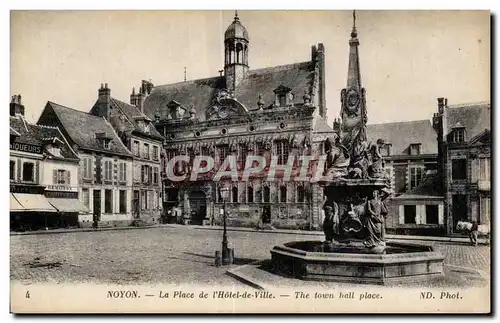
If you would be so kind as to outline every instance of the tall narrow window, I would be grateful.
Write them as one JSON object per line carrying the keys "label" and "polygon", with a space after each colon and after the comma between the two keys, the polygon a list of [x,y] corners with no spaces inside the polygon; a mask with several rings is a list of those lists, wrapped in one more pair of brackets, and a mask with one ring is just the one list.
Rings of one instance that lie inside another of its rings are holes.
{"label": "tall narrow window", "polygon": [[263,189],[263,202],[265,203],[269,203],[270,201],[270,190],[269,186],[264,186]]}
{"label": "tall narrow window", "polygon": [[24,162],[23,165],[22,175],[22,179],[23,181],[34,182],[34,163],[28,162]]}
{"label": "tall narrow window", "polygon": [[482,181],[489,181],[490,179],[490,158],[479,158],[479,179]]}
{"label": "tall narrow window", "polygon": [[286,102],[287,104],[286,99],[286,95],[279,95],[278,98],[279,104],[282,108],[283,107],[287,105]]}
{"label": "tall narrow window", "polygon": [[254,191],[252,186],[248,186],[247,189],[247,202],[249,203],[253,203],[254,201]]}
{"label": "tall narrow window", "polygon": [[146,159],[150,159],[150,151],[149,144],[145,143],[144,146],[144,158]]}
{"label": "tall narrow window", "polygon": [[113,209],[112,207],[113,205],[112,190],[106,189],[105,192],[105,213],[113,213]]}
{"label": "tall narrow window", "polygon": [[92,158],[88,157],[84,157],[83,160],[83,177],[87,179],[91,179],[92,177]]}
{"label": "tall narrow window", "polygon": [[407,224],[415,224],[416,222],[416,205],[405,205],[404,208],[404,223]]}
{"label": "tall narrow window", "polygon": [[229,152],[229,146],[227,145],[223,145],[219,146],[219,162],[222,163],[223,163],[227,156],[228,156]]}
{"label": "tall narrow window", "polygon": [[126,164],[125,162],[121,162],[119,165],[119,181],[122,182],[126,182]]}
{"label": "tall narrow window", "polygon": [[15,180],[16,169],[15,164],[16,166],[16,162],[12,160],[10,160],[10,180]]}
{"label": "tall narrow window", "polygon": [[280,189],[280,203],[286,203],[287,201],[287,190],[285,186],[281,186]]}
{"label": "tall narrow window", "polygon": [[438,205],[436,204],[432,205],[427,205],[425,206],[426,212],[426,224],[438,224],[439,220],[438,211]]}
{"label": "tall narrow window", "polygon": [[286,164],[288,160],[289,152],[289,145],[288,141],[277,141],[276,144],[276,150],[278,158],[277,163],[280,165]]}
{"label": "tall narrow window", "polygon": [[125,190],[120,190],[119,193],[119,213],[123,214],[127,213],[127,191]]}
{"label": "tall narrow window", "polygon": [[158,146],[153,146],[153,160],[157,161],[159,157],[158,152]]}
{"label": "tall narrow window", "polygon": [[136,140],[134,142],[134,146],[133,151],[134,149],[134,155],[138,157],[140,157],[140,142]]}
{"label": "tall narrow window", "polygon": [[243,168],[245,167],[245,163],[248,153],[248,146],[246,145],[239,145],[238,148],[238,166],[239,164],[241,168]]}
{"label": "tall narrow window", "polygon": [[305,190],[303,186],[302,185],[298,185],[300,186],[297,186],[297,202],[300,203],[304,203],[305,201]]}
{"label": "tall narrow window", "polygon": [[112,174],[113,162],[108,160],[104,162],[105,170],[105,180],[108,181],[112,181]]}
{"label": "tall narrow window", "polygon": [[158,167],[154,167],[153,170],[154,168],[153,179],[153,184],[158,184],[159,171]]}
{"label": "tall narrow window", "polygon": [[232,189],[232,202],[234,203],[238,203],[238,188],[237,186],[233,186]]}
{"label": "tall narrow window", "polygon": [[467,177],[466,160],[467,159],[464,158],[460,159],[453,159],[452,162],[452,179],[455,180],[465,180]]}
{"label": "tall narrow window", "polygon": [[465,128],[455,128],[452,133],[452,141],[455,143],[461,143],[465,142]]}

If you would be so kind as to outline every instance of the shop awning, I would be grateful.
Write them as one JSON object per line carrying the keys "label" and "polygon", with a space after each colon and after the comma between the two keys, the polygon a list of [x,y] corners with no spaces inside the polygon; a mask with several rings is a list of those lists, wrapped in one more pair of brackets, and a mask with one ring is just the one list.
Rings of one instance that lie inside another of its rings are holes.
{"label": "shop awning", "polygon": [[12,193],[15,198],[24,209],[23,211],[32,212],[58,212],[52,205],[51,206],[44,195],[38,194],[13,193]]}
{"label": "shop awning", "polygon": [[25,209],[16,199],[12,193],[10,195],[10,211],[25,211]]}
{"label": "shop awning", "polygon": [[89,213],[89,211],[78,199],[72,198],[74,199],[66,198],[47,198],[48,202],[60,212],[72,212],[85,213]]}

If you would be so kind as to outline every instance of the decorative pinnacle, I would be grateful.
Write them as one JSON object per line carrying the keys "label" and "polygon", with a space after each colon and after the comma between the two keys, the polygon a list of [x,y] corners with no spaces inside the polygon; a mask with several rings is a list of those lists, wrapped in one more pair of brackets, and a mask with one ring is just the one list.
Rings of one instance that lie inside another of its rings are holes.
{"label": "decorative pinnacle", "polygon": [[351,38],[355,38],[357,37],[356,22],[356,13],[354,9],[353,12],[353,26],[351,34]]}
{"label": "decorative pinnacle", "polygon": [[239,21],[239,19],[237,10],[235,10],[235,15],[234,19],[235,21]]}

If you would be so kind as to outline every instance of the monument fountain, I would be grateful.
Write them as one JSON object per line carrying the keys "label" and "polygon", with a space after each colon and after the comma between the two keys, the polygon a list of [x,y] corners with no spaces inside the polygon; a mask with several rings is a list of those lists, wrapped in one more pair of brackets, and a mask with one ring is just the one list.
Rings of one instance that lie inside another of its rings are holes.
{"label": "monument fountain", "polygon": [[271,251],[271,265],[273,271],[303,279],[384,284],[389,282],[438,276],[443,275],[443,263],[444,257],[429,246],[406,243],[388,242],[385,235],[385,220],[387,213],[385,201],[390,194],[390,181],[387,177],[381,150],[386,144],[382,138],[373,143],[367,141],[366,130],[367,116],[365,90],[361,85],[358,50],[359,43],[355,23],[355,13],[353,13],[354,25],[351,33],[348,76],[347,87],[341,91],[341,119],[335,119],[332,136],[324,141],[327,155],[323,177],[319,182],[324,190],[323,210],[325,215],[323,225],[325,241],[297,241],[274,247]]}

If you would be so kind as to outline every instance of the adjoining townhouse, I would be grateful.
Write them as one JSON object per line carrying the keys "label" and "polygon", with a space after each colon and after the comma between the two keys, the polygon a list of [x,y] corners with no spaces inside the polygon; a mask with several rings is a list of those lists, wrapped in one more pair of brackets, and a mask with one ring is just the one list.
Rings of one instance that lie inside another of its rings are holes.
{"label": "adjoining townhouse", "polygon": [[127,171],[132,177],[132,211],[135,218],[139,218],[146,222],[155,222],[161,217],[162,203],[162,186],[160,176],[160,155],[164,137],[158,133],[151,120],[142,112],[142,106],[144,95],[148,89],[146,80],[142,85],[138,94],[133,93],[130,99],[131,105],[111,97],[111,90],[107,84],[102,84],[98,91],[98,98],[89,114],[105,118],[112,126],[123,143],[132,154],[133,158],[132,168]]}
{"label": "adjoining townhouse", "polygon": [[490,102],[472,103],[448,106],[448,100],[444,98],[438,98],[438,112],[434,114],[433,122],[438,135],[440,181],[442,185],[441,190],[444,194],[445,200],[444,208],[446,225],[446,231],[448,235],[456,234],[456,225],[458,221],[476,221],[481,224],[490,224],[491,216],[491,184],[490,180],[491,156],[491,136],[490,132],[491,106]]}
{"label": "adjoining townhouse", "polygon": [[10,104],[10,200],[11,230],[29,230],[43,228],[78,226],[78,215],[89,211],[78,201],[78,178],[79,158],[70,146],[63,135],[57,127],[29,124],[24,117],[24,108],[22,104],[20,95],[14,95]]}
{"label": "adjoining townhouse", "polygon": [[382,150],[386,163],[386,169],[391,179],[391,187],[394,195],[386,202],[390,211],[386,220],[387,233],[444,235],[443,196],[436,187],[436,174],[438,166],[437,160],[438,154],[437,135],[430,120],[413,121],[366,125],[368,139],[374,142],[379,138],[384,139],[386,145]]}
{"label": "adjoining townhouse", "polygon": [[88,216],[80,216],[79,222],[81,226],[90,226],[97,221],[99,226],[124,225],[130,224],[133,220],[131,200],[132,190],[132,179],[130,175],[133,161],[132,156],[111,125],[105,118],[93,115],[66,107],[49,101],[45,107],[38,121],[39,125],[49,125],[58,127],[80,159],[80,165],[78,177],[79,195],[82,202],[92,213]]}

